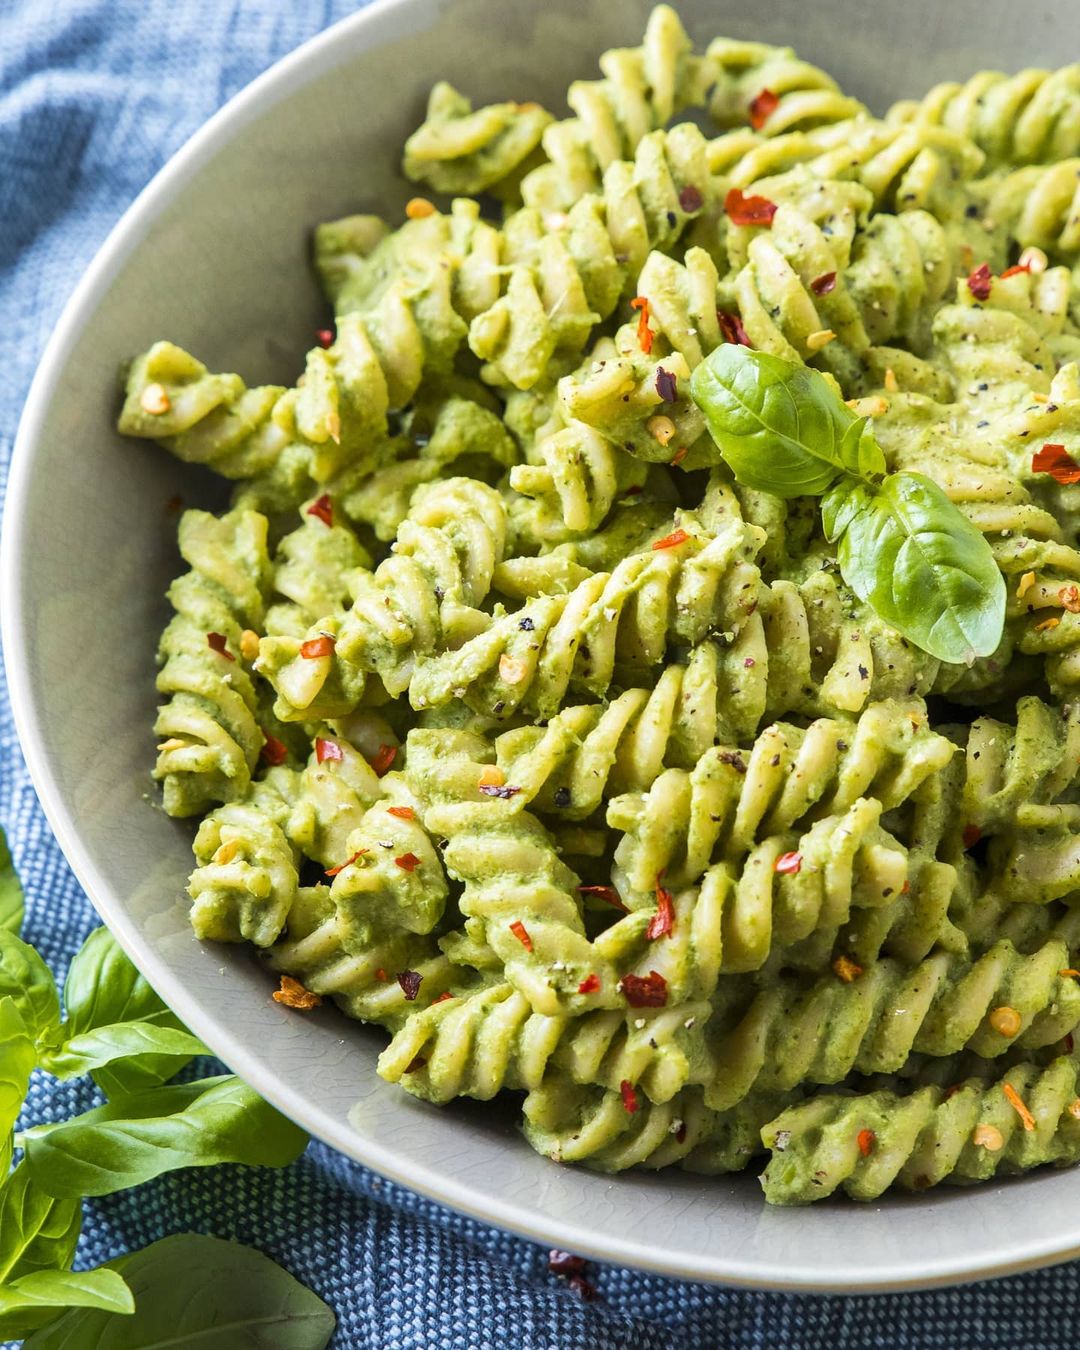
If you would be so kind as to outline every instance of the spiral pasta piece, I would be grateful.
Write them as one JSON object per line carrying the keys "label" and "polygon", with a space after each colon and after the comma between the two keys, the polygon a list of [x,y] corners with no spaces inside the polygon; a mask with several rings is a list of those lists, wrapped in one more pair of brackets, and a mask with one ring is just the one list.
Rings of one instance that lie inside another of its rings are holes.
{"label": "spiral pasta piece", "polygon": [[[828,73],[798,58],[793,49],[756,42],[719,38],[708,45],[705,60],[713,85],[709,102],[710,115],[722,127],[742,126],[753,118],[763,134],[769,137],[846,120],[866,110],[856,99],[845,96]],[[773,96],[766,108],[756,102],[765,91]]]}
{"label": "spiral pasta piece", "polygon": [[767,1201],[779,1204],[807,1204],[842,1190],[856,1200],[875,1200],[891,1186],[918,1192],[944,1182],[966,1184],[1049,1164],[1060,1166],[1080,1160],[1080,1100],[1077,1096],[1077,1062],[1074,1056],[1059,1056],[1044,1068],[1032,1063],[1017,1064],[995,1082],[971,1079],[947,1090],[927,1085],[906,1096],[887,1091],[850,1096],[826,1094],[788,1108],[762,1129],[762,1139],[773,1154],[762,1179]]}
{"label": "spiral pasta piece", "polygon": [[371,565],[371,558],[349,527],[332,520],[328,523],[319,515],[308,510],[303,516],[299,527],[285,535],[278,543],[271,565],[272,590],[280,599],[268,608],[265,619],[267,633],[299,636],[323,616],[341,612],[351,600],[349,585],[352,574]]}
{"label": "spiral pasta piece", "polygon": [[159,708],[154,730],[160,738],[154,776],[163,782],[165,811],[174,817],[199,814],[211,805],[244,797],[265,739],[258,722],[258,700],[253,681],[239,660],[242,631],[261,627],[270,573],[266,549],[267,521],[256,513],[237,511],[218,518],[202,511],[186,511],[179,526],[180,552],[192,569],[172,583],[168,595],[175,612],[160,641],[157,690],[166,700]]}
{"label": "spiral pasta piece", "polygon": [[485,598],[505,544],[506,512],[499,493],[476,480],[454,477],[417,488],[391,554],[373,573],[357,573],[353,580],[354,601],[343,617],[330,616],[318,622],[305,639],[283,636],[262,639],[258,667],[278,693],[277,712],[284,721],[343,716],[355,707],[363,693],[367,673],[376,673],[391,694],[398,694],[411,683],[417,658],[469,637],[489,621],[476,607]]}
{"label": "spiral pasta piece", "polygon": [[1050,164],[1018,169],[1002,178],[991,194],[987,209],[988,217],[1005,230],[1010,238],[1022,248],[1036,247],[1067,263],[1075,263],[1080,247],[1080,185],[1078,181],[1079,159],[1075,157]]}

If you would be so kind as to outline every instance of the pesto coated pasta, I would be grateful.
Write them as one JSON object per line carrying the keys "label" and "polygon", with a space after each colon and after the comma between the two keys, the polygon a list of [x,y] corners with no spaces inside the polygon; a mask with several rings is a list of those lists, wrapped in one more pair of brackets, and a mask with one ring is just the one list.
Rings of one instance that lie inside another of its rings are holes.
{"label": "pesto coated pasta", "polygon": [[466,91],[438,82],[404,151],[403,173],[419,190],[398,222],[359,212],[316,227],[313,266],[332,312],[290,385],[250,384],[163,339],[130,363],[118,428],[228,480],[229,509],[183,513],[171,617],[159,647],[156,777],[168,815],[196,818],[190,918],[200,939],[252,944],[280,984],[273,997],[300,1011],[324,999],[389,1033],[378,1073],[429,1104],[518,1093],[528,1143],[558,1162],[723,1173],[763,1162],[766,1200],[799,1205],[841,1191],[858,1200],[1080,1159],[1080,538],[1080,67],[971,75],[876,115],[790,48],[718,37],[697,51],[673,9],[658,6],[639,45],[603,54],[600,79],[572,84],[565,119],[532,101],[475,106]]}

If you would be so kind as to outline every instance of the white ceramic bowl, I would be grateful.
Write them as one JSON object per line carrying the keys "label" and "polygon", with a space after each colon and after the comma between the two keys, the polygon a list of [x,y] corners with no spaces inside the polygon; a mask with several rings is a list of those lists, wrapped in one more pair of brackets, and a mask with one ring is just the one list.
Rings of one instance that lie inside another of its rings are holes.
{"label": "white ceramic bowl", "polygon": [[[447,77],[477,99],[537,98],[557,109],[569,79],[594,76],[598,52],[639,40],[648,0],[547,0],[537,5],[496,0],[381,0],[287,57],[230,103],[171,161],[124,216],[70,301],[41,363],[19,430],[6,506],[0,571],[5,655],[20,735],[41,800],[68,859],[106,922],[161,994],[224,1061],[311,1132],[387,1176],[476,1217],[582,1254],[688,1278],[784,1289],[858,1290],[912,1287],[1022,1269],[1080,1253],[1080,1171],[1041,1174],[972,1191],[950,1190],[863,1207],[838,1201],[803,1210],[767,1209],[754,1177],[707,1180],[675,1172],[607,1178],[555,1165],[533,1154],[497,1107],[472,1104],[442,1111],[415,1101],[373,1073],[382,1036],[326,1009],[301,1018],[270,1001],[267,977],[243,950],[199,945],[188,930],[185,890],[192,827],[170,820],[148,801],[155,643],[168,614],[162,593],[179,566],[168,499],[217,503],[220,491],[155,448],[123,441],[114,432],[119,364],[160,336],[169,336],[217,368],[238,370],[251,382],[294,379],[302,352],[325,314],[307,266],[308,231],[315,222],[360,209],[396,214],[410,192],[397,173],[399,151],[435,78]],[[985,66],[1054,65],[1077,54],[1080,19],[1074,0],[770,0],[683,0],[680,12],[699,43],[716,33],[793,43],[875,107]]]}

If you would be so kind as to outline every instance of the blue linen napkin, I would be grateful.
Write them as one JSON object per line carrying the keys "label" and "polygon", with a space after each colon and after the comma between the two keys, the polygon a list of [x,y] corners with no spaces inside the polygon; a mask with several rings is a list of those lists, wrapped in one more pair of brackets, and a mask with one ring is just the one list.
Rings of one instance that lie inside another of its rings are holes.
{"label": "blue linen napkin", "polygon": [[[275,1258],[335,1307],[339,1327],[334,1346],[370,1350],[710,1350],[714,1347],[963,1347],[1055,1350],[1075,1345],[1080,1302],[1076,1265],[955,1290],[857,1299],[759,1294],[686,1284],[618,1268],[592,1268],[598,1298],[585,1304],[546,1268],[546,1251],[436,1206],[314,1142],[303,1159],[282,1173],[232,1167],[170,1175],[130,1193],[90,1202],[76,1264],[91,1266],[175,1232],[200,1231],[253,1244]],[[220,104],[286,52],[359,6],[347,0],[0,0],[0,371],[0,487],[3,491],[17,420],[40,351],[71,289],[116,220],[149,178]],[[0,678],[0,814],[29,898],[25,933],[60,975],[96,918],[43,819],[16,742],[5,685]],[[91,1088],[40,1078],[32,1084],[28,1113],[33,1121],[66,1117],[95,1104]]]}

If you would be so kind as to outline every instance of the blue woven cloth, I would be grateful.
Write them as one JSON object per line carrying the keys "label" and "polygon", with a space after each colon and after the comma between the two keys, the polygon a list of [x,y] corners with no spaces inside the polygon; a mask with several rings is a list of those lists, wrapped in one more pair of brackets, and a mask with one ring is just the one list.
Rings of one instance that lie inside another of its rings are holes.
{"label": "blue woven cloth", "polygon": [[[196,1230],[256,1245],[279,1261],[335,1307],[339,1329],[333,1345],[376,1350],[711,1350],[715,1347],[1010,1347],[1072,1347],[1080,1314],[1080,1283],[1075,1265],[953,1291],[858,1299],[765,1295],[688,1285],[617,1268],[593,1269],[599,1297],[586,1304],[546,1269],[546,1252],[416,1197],[317,1143],[284,1173],[229,1167],[175,1175],[90,1205],[77,1262],[90,1266],[171,1233]],[[0,371],[0,491],[3,486],[19,411],[41,349],[72,287],[116,220],[153,173],[218,106],[277,58],[357,6],[346,0],[0,0]],[[29,896],[25,933],[60,974],[96,918],[44,822],[15,739],[5,687],[0,679],[0,816]],[[63,1118],[94,1104],[86,1086],[42,1079],[33,1083],[29,1110],[33,1119]]]}

